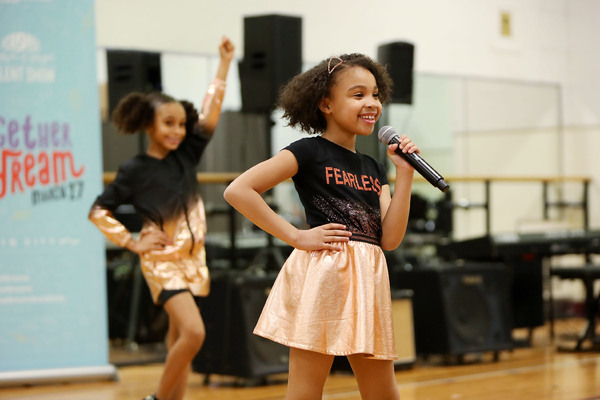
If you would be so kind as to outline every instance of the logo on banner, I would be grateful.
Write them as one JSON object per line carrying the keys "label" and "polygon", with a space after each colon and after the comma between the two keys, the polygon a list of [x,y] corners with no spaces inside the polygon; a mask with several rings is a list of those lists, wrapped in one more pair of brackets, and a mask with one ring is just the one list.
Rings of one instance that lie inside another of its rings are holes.
{"label": "logo on banner", "polygon": [[0,82],[53,83],[55,80],[56,74],[54,66],[54,55],[49,53],[45,54],[41,52],[41,47],[39,39],[32,34],[25,32],[13,32],[3,37],[0,43]]}
{"label": "logo on banner", "polygon": [[[81,198],[83,191],[83,180],[78,180],[83,174],[86,166],[77,164],[74,157],[71,138],[71,124],[67,121],[41,120],[30,114],[20,117],[6,116],[0,109],[0,202],[7,197],[30,192],[32,205],[59,200],[73,200]],[[0,83],[37,84],[52,84],[55,80],[55,56],[51,53],[44,53],[39,39],[34,35],[26,32],[18,31],[4,36],[0,41]]]}

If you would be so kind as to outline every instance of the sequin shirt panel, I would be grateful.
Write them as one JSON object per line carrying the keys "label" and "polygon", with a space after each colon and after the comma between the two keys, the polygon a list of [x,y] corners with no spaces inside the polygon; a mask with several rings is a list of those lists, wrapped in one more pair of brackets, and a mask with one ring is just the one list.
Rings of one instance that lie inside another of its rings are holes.
{"label": "sequin shirt panel", "polygon": [[321,137],[313,137],[299,140],[284,148],[293,153],[298,163],[298,172],[292,179],[301,201],[305,209],[307,222],[312,228],[328,223],[342,223],[353,234],[351,239],[379,245],[382,233],[380,204],[379,200],[382,186],[389,183],[384,166],[369,156],[357,152],[355,153]]}

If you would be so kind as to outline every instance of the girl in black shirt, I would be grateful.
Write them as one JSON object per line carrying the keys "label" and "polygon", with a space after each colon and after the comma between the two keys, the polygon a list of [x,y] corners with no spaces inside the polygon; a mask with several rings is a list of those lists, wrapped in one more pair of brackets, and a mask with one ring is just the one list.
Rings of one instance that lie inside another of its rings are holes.
{"label": "girl in black shirt", "polygon": [[[122,99],[113,113],[114,124],[124,133],[135,133],[143,129],[148,134],[149,144],[146,153],[137,155],[120,166],[115,178],[95,201],[89,215],[90,220],[114,243],[139,254],[142,271],[155,303],[163,305],[169,317],[169,327],[167,337],[168,352],[163,373],[156,394],[147,396],[145,400],[181,400],[184,396],[192,360],[204,341],[205,327],[193,296],[208,296],[210,281],[206,264],[204,242],[206,231],[204,207],[197,189],[196,167],[213,133],[219,118],[229,66],[234,54],[234,45],[224,36],[219,46],[220,60],[216,75],[209,87],[199,115],[191,103],[177,100],[162,93],[131,93]],[[132,204],[145,221],[137,240],[111,213],[121,204]]]}
{"label": "girl in black shirt", "polygon": [[[370,135],[386,101],[390,98],[391,80],[384,67],[362,54],[348,54],[326,60],[291,80],[280,93],[280,104],[290,125],[320,136],[296,141],[273,157],[249,169],[227,187],[225,199],[255,224],[295,248],[278,275],[254,332],[290,347],[290,365],[286,399],[321,399],[323,388],[335,355],[347,355],[355,375],[362,397],[366,399],[399,399],[392,361],[397,358],[394,342],[389,279],[383,250],[395,249],[403,239],[407,224],[414,169],[395,152],[397,144],[389,145],[387,154],[395,166],[395,189],[392,197],[384,166],[377,161],[355,150],[356,136]],[[305,210],[310,229],[299,230],[276,214],[262,199],[261,194],[290,177],[293,181]],[[419,152],[418,147],[403,134],[400,146],[403,152]]]}

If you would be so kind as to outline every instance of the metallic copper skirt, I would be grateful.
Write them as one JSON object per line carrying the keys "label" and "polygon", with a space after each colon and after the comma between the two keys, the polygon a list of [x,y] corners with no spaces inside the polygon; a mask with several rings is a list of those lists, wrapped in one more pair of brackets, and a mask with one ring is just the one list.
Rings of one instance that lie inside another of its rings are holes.
{"label": "metallic copper skirt", "polygon": [[[154,302],[159,305],[159,295],[163,289],[169,290],[188,289],[195,296],[208,296],[210,287],[210,280],[208,268],[206,264],[206,256],[204,243],[206,234],[206,224],[204,206],[201,198],[189,212],[187,222],[184,214],[178,218],[163,225],[163,229],[172,240],[173,244],[159,251],[146,252],[140,256],[140,261],[143,275],[148,285]],[[161,230],[155,223],[146,223],[141,231],[140,236],[155,230]]]}
{"label": "metallic copper skirt", "polygon": [[390,360],[397,359],[394,340],[391,297],[388,270],[383,252],[379,246],[357,241],[351,241],[343,245],[344,249],[339,252],[294,250],[282,268],[272,288],[256,327],[253,333],[287,346],[332,355],[362,354],[370,358]]}

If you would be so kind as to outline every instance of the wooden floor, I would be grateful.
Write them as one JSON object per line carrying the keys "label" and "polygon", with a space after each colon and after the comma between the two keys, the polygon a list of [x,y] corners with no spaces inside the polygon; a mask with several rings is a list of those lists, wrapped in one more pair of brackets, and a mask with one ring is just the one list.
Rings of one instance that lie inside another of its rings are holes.
{"label": "wooden floor", "polygon": [[[559,351],[557,345],[573,345],[565,339],[577,334],[582,325],[582,320],[573,319],[560,322],[556,329],[558,339],[551,341],[548,327],[536,327],[530,345],[500,352],[499,360],[494,362],[492,352],[467,356],[462,364],[449,364],[440,359],[417,360],[411,368],[397,371],[396,377],[402,400],[447,399],[452,400],[475,399],[495,400],[520,399],[582,400],[600,399],[600,350],[583,352]],[[154,391],[162,370],[162,363],[151,363],[146,365],[120,366],[118,381],[40,385],[29,387],[0,387],[0,399],[29,400],[139,400]],[[240,387],[240,382],[230,377],[211,376],[209,384],[205,384],[203,374],[192,373],[186,399],[239,400],[266,400],[283,399],[285,391],[286,375],[272,376],[268,384],[254,387]],[[337,372],[330,375],[326,384],[323,399],[356,400],[360,399],[354,378],[350,375]],[[515,331],[515,338],[523,337],[527,332]]]}

